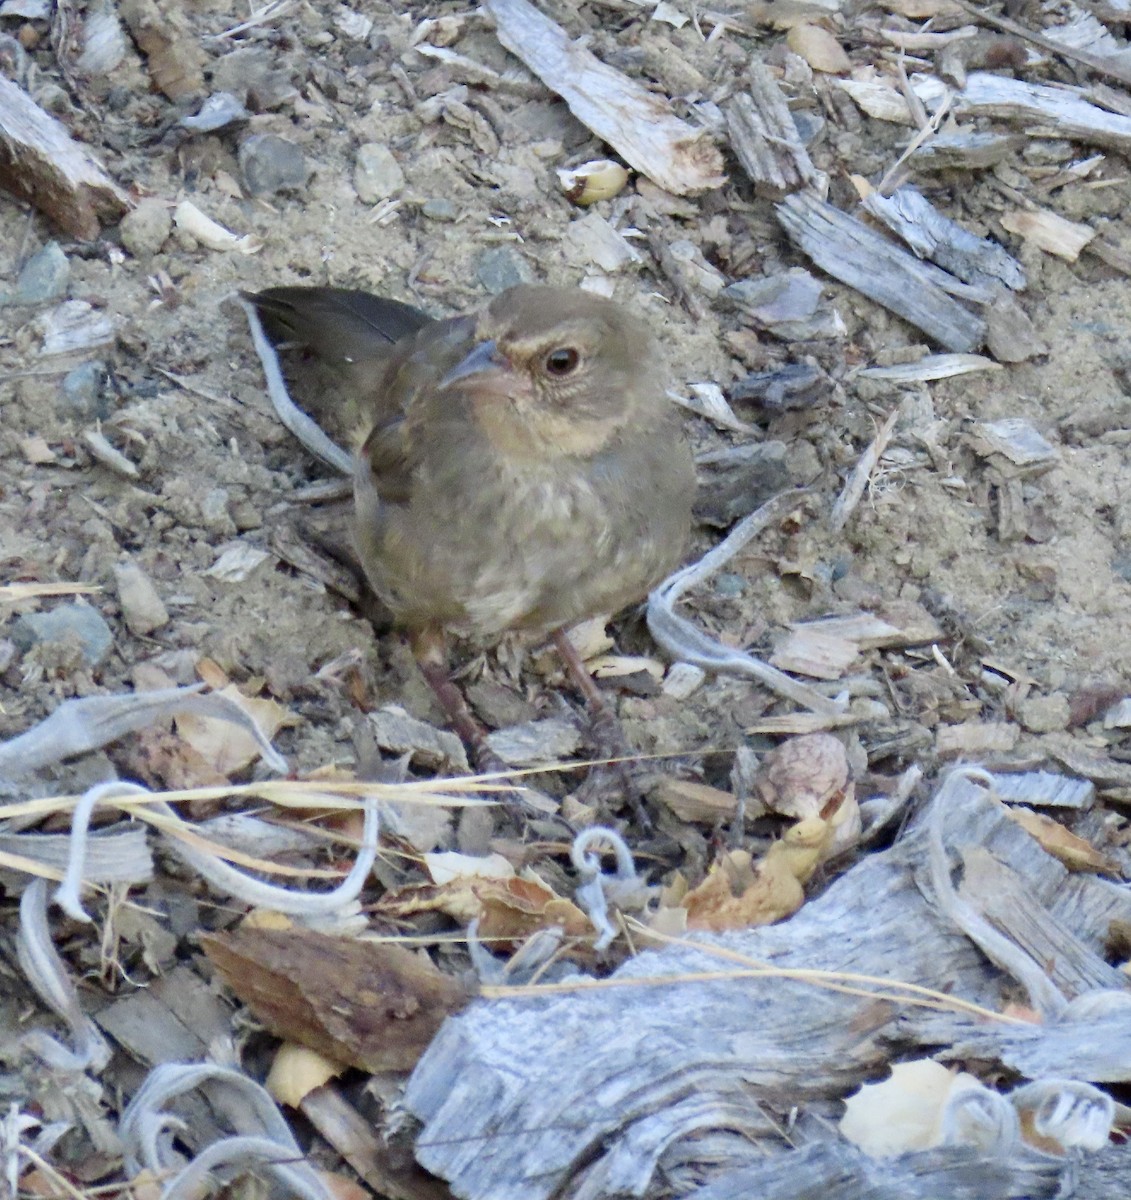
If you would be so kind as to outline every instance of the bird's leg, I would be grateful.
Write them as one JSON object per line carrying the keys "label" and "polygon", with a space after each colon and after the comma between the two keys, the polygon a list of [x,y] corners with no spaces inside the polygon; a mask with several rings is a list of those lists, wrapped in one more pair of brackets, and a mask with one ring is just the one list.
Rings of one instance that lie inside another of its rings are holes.
{"label": "bird's leg", "polygon": [[[566,630],[563,626],[553,633],[553,642],[568,672],[584,698],[589,709],[596,750],[599,757],[623,760],[633,758],[633,752],[627,741],[620,722],[601,689],[597,686],[575,646],[569,638]],[[642,804],[642,786],[634,777],[627,762],[621,761],[611,764],[633,808],[635,817],[644,831],[651,831],[654,825]]]}
{"label": "bird's leg", "polygon": [[[483,774],[508,773],[510,769],[489,746],[486,730],[471,711],[462,693],[449,676],[446,646],[442,632],[431,629],[415,633],[411,640],[412,652],[423,674],[443,708],[451,726],[470,750],[476,769]],[[573,829],[556,814],[556,803],[526,785],[516,790],[506,788],[498,793],[498,800],[516,816],[535,816],[544,820],[548,817],[560,824],[571,837]],[[470,853],[487,853],[489,839],[495,832],[489,809],[468,806],[461,814],[459,829],[461,848]]]}
{"label": "bird's leg", "polygon": [[465,698],[449,675],[446,645],[442,633],[430,629],[415,634],[411,639],[412,652],[426,680],[432,688],[452,727],[470,750],[477,769],[482,773],[505,772],[507,768],[493,751],[487,740],[487,731],[470,710]]}
{"label": "bird's leg", "polygon": [[[450,678],[446,645],[442,631],[425,629],[411,638],[412,652],[423,674],[443,708],[451,726],[471,752],[477,770],[486,774],[506,769],[487,743],[487,732],[471,711],[461,691]],[[457,826],[458,845],[463,852],[477,855],[488,854],[491,838],[497,834],[496,818],[489,807],[465,807],[461,812]]]}

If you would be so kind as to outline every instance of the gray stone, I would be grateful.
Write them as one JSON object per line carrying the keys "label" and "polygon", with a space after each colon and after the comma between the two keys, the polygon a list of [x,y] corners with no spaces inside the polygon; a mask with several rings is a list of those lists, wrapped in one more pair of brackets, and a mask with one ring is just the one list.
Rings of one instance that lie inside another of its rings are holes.
{"label": "gray stone", "polygon": [[279,192],[300,190],[304,188],[312,172],[299,146],[292,142],[272,134],[253,134],[240,145],[238,157],[246,188],[251,196],[272,195]]}
{"label": "gray stone", "polygon": [[488,292],[496,294],[516,285],[533,282],[533,275],[525,260],[510,246],[500,246],[486,250],[480,254],[475,268],[477,278]]}
{"label": "gray stone", "polygon": [[450,200],[446,198],[430,198],[421,207],[421,214],[431,220],[447,222],[454,221],[458,215],[457,206]]}
{"label": "gray stone", "polygon": [[216,90],[229,92],[244,100],[251,109],[261,112],[276,108],[297,94],[288,72],[274,67],[274,58],[266,49],[259,47],[240,47],[212,64],[212,85]]}
{"label": "gray stone", "polygon": [[102,615],[88,604],[70,603],[55,608],[49,611],[25,614],[18,618],[11,631],[11,639],[21,651],[26,652],[36,645],[76,643],[87,666],[96,667],[106,660],[113,645],[113,635]]}
{"label": "gray stone", "polygon": [[172,218],[167,205],[161,200],[151,198],[143,200],[120,221],[119,234],[122,244],[129,253],[137,258],[148,258],[159,252],[172,231]]}
{"label": "gray stone", "polygon": [[229,493],[221,487],[212,489],[203,496],[200,503],[201,520],[205,528],[214,536],[229,537],[235,535],[236,527],[229,510]]}
{"label": "gray stone", "polygon": [[394,195],[404,187],[405,177],[399,164],[388,147],[379,143],[366,143],[358,148],[355,163],[353,180],[355,189],[363,203],[375,204]]}
{"label": "gray stone", "polygon": [[0,305],[36,305],[59,299],[67,293],[70,269],[69,262],[57,243],[53,241],[48,243],[27,261],[19,274],[14,292],[0,294]]}
{"label": "gray stone", "polygon": [[140,567],[133,561],[115,565],[114,572],[123,618],[130,632],[139,636],[146,636],[167,623],[170,617],[153,583]]}
{"label": "gray stone", "polygon": [[56,404],[57,413],[65,419],[72,418],[83,420],[107,416],[106,407],[102,400],[102,393],[106,378],[105,365],[98,361],[88,361],[77,366],[63,378]]}
{"label": "gray stone", "polygon": [[1046,696],[1038,695],[1028,697],[1018,705],[1018,718],[1022,726],[1029,732],[1038,734],[1062,731],[1069,726],[1071,718],[1071,711],[1069,699],[1064,693],[1055,692]]}
{"label": "gray stone", "polygon": [[734,598],[741,595],[745,591],[746,581],[742,576],[732,573],[722,573],[714,580],[714,590],[717,595],[727,598]]}

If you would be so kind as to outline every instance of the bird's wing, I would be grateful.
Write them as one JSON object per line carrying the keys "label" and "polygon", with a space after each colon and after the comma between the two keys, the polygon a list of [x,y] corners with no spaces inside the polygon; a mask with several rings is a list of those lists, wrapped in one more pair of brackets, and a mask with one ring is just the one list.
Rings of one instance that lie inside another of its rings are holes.
{"label": "bird's wing", "polygon": [[413,477],[423,455],[427,453],[427,445],[442,397],[437,395],[437,387],[445,375],[463,359],[474,343],[474,317],[464,317],[432,322],[412,336],[401,341],[370,380],[368,402],[364,406],[372,422],[361,451],[372,477],[371,483],[382,500],[389,503],[407,503],[410,497]]}

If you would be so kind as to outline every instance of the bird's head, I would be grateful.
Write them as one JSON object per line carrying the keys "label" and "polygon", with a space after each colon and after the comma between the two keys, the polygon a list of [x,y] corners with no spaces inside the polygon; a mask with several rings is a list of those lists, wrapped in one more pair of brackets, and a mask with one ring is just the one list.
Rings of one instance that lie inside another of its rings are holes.
{"label": "bird's head", "polygon": [[525,440],[572,454],[590,454],[600,449],[620,428],[664,402],[664,371],[658,346],[643,322],[617,303],[576,289],[520,286],[498,295],[478,319],[473,349],[441,380],[441,390],[456,389],[470,397],[480,415],[493,427],[500,418],[512,422],[513,432]]}

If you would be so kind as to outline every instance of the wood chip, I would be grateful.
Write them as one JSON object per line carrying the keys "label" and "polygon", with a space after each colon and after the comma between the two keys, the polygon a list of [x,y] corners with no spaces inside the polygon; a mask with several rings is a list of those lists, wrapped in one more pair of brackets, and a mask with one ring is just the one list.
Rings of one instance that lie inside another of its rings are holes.
{"label": "wood chip", "polygon": [[1001,224],[1007,231],[1017,234],[1040,249],[1074,263],[1083,249],[1094,237],[1096,231],[1087,225],[1070,221],[1049,210],[1015,210],[1001,216]]}
{"label": "wood chip", "polygon": [[859,647],[848,640],[817,630],[795,627],[781,644],[775,650],[769,661],[777,668],[819,679],[830,680],[840,679],[859,659]]}
{"label": "wood chip", "polygon": [[493,731],[487,735],[487,742],[496,755],[508,766],[524,766],[556,762],[569,758],[577,751],[581,743],[580,731],[573,722],[560,718],[547,718]]}
{"label": "wood chip", "polygon": [[910,154],[909,161],[918,170],[957,170],[970,171],[990,168],[1017,152],[1023,143],[1023,138],[1017,134],[961,128],[942,132],[926,140]]}
{"label": "wood chip", "polygon": [[948,350],[967,353],[978,349],[985,342],[985,322],[946,293],[962,288],[957,280],[937,268],[920,262],[851,216],[808,194],[795,194],[776,206],[777,216],[792,241],[824,271],[907,320]]}
{"label": "wood chip", "polygon": [[230,934],[205,936],[202,940],[207,955],[231,989],[273,1033],[368,1072],[411,1069],[446,1017],[466,1005],[470,993],[459,980],[439,971],[429,960],[401,946],[334,937],[306,929],[275,930],[244,928]]}
{"label": "wood chip", "polygon": [[75,354],[110,344],[115,340],[117,328],[116,318],[82,300],[67,300],[39,318],[36,323],[42,332],[43,340],[39,353],[44,357],[66,354]]}
{"label": "wood chip", "polygon": [[728,134],[736,157],[755,186],[756,193],[779,199],[803,186],[812,187],[823,199],[828,192],[828,176],[815,167],[801,139],[786,100],[773,74],[758,58],[753,57],[747,72],[748,92],[740,92],[725,106]]}
{"label": "wood chip", "polygon": [[1052,136],[1103,146],[1126,153],[1131,147],[1131,118],[1106,111],[1082,98],[1079,90],[1035,84],[995,74],[978,72],[969,75],[965,87],[954,96],[955,111],[971,115],[989,116],[1014,123],[1020,131],[1031,137]]}
{"label": "wood chip", "polygon": [[737,805],[736,797],[729,792],[697,782],[670,778],[665,776],[658,783],[653,794],[655,799],[666,806],[678,819],[686,822],[707,824],[712,826],[723,823],[734,816]]}
{"label": "wood chip", "polygon": [[961,724],[942,726],[937,730],[935,749],[940,758],[967,756],[975,757],[986,753],[1010,751],[1015,746],[1019,735],[1018,726],[1009,723],[999,722],[969,722]]}
{"label": "wood chip", "polygon": [[139,477],[138,468],[123,454],[117,450],[99,430],[89,429],[83,432],[82,441],[95,459],[100,463],[124,478],[135,479]]}
{"label": "wood chip", "polygon": [[464,747],[458,736],[446,730],[440,730],[411,716],[403,709],[394,705],[389,705],[368,715],[367,720],[378,746],[395,754],[411,754],[414,762],[429,770],[469,773],[470,769]]}
{"label": "wood chip", "polygon": [[726,182],[721,155],[705,131],[694,128],[673,115],[669,102],[597,59],[590,51],[572,41],[562,28],[525,0],[487,0],[486,7],[494,20],[499,41],[566,102],[574,116],[616,151],[629,165],[666,190],[682,196],[722,186]]}
{"label": "wood chip", "polygon": [[965,282],[979,287],[1001,283],[1016,291],[1026,286],[1026,275],[1023,266],[998,243],[974,235],[934,207],[920,191],[904,185],[887,198],[875,189],[863,199],[863,207],[896,233],[916,254],[933,262]]}
{"label": "wood chip", "polygon": [[34,205],[54,224],[72,236],[91,242],[99,236],[102,221],[115,221],[132,206],[129,199],[84,147],[73,140],[63,125],[38,106],[22,89],[6,78],[0,77],[0,186]]}
{"label": "wood chip", "polygon": [[825,618],[791,626],[793,630],[806,629],[853,642],[860,650],[878,648],[901,648],[935,642],[942,636],[942,630],[927,610],[915,602],[894,601],[882,610],[879,615],[867,612]]}
{"label": "wood chip", "polygon": [[1003,418],[998,420],[977,422],[971,427],[968,439],[975,452],[984,457],[1000,456],[1015,467],[1049,469],[1061,459],[1058,450],[1037,431],[1029,421],[1021,418]]}
{"label": "wood chip", "polygon": [[1058,807],[1085,810],[1091,808],[1095,801],[1096,787],[1088,780],[1043,771],[1014,774],[994,774],[994,795],[1003,802],[1013,803],[1017,802],[1039,807]]}
{"label": "wood chip", "polygon": [[957,376],[979,371],[1004,369],[1000,364],[985,356],[970,354],[936,354],[926,356],[914,362],[864,368],[857,372],[857,377],[889,380],[903,383],[914,382],[924,382]]}

